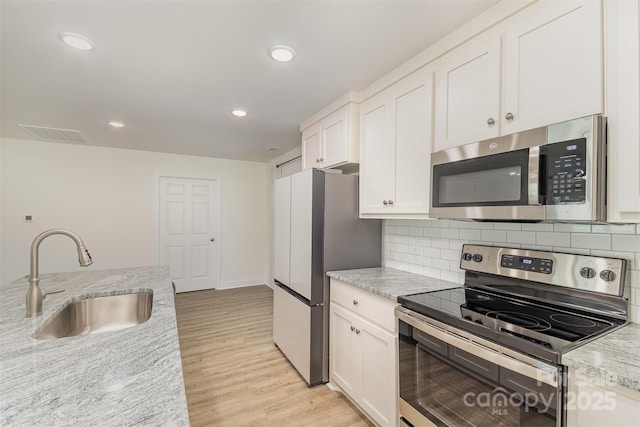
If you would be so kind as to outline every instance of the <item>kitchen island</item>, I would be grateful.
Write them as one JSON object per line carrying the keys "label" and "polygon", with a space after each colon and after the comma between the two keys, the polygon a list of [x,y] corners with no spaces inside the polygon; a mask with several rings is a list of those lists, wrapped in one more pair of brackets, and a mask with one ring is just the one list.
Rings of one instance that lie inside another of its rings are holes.
{"label": "kitchen island", "polygon": [[[65,292],[46,296],[43,306],[43,315],[35,318],[25,318],[25,296],[28,286],[26,277],[0,287],[0,425],[32,425],[63,426],[67,425],[170,426],[188,426],[189,422],[183,379],[172,285],[168,270],[160,267],[134,268],[42,275],[40,285],[44,292],[64,288]],[[152,316],[144,323],[127,329],[58,339],[34,339],[34,333],[69,302],[88,296],[102,296],[151,290],[153,294]]]}

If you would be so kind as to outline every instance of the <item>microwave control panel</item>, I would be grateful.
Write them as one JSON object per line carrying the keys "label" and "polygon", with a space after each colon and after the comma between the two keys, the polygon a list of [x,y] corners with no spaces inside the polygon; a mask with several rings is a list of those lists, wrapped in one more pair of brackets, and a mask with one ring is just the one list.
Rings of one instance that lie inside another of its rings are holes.
{"label": "microwave control panel", "polygon": [[582,138],[569,141],[565,141],[546,145],[542,148],[546,158],[546,182],[547,204],[552,205],[571,203],[584,203],[586,198],[586,139]]}

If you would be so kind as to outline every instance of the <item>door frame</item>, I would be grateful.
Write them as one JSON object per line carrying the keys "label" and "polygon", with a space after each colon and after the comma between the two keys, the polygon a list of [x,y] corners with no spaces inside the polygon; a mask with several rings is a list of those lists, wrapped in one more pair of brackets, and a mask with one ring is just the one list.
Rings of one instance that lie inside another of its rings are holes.
{"label": "door frame", "polygon": [[220,283],[220,272],[221,266],[220,261],[221,243],[223,240],[220,236],[221,225],[220,220],[220,190],[221,186],[219,177],[213,177],[191,176],[168,174],[157,174],[155,178],[155,202],[154,219],[156,234],[156,238],[155,245],[156,249],[155,256],[155,264],[159,266],[161,247],[160,249],[161,234],[160,225],[161,193],[161,179],[165,178],[172,179],[180,179],[206,181],[212,182],[215,190],[215,207],[214,212],[215,216],[214,227],[214,233],[218,247],[215,256],[215,260],[217,269],[214,275],[215,279],[215,283],[213,289],[219,289]]}

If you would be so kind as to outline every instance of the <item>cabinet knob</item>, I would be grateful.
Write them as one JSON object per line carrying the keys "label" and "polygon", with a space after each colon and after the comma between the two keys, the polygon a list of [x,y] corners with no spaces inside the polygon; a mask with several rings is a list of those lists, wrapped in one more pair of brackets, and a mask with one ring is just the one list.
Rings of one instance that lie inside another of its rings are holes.
{"label": "cabinet knob", "polygon": [[358,300],[353,299],[355,300],[353,300],[353,305],[356,306],[359,304]]}
{"label": "cabinet knob", "polygon": [[351,324],[350,328],[352,332],[355,331],[355,327],[352,325]]}
{"label": "cabinet knob", "polygon": [[321,163],[322,162],[324,161],[324,158],[321,158],[319,159]]}
{"label": "cabinet knob", "polygon": [[496,125],[495,124],[495,120],[493,118],[489,118],[487,121],[487,125],[490,126]]}
{"label": "cabinet knob", "polygon": [[388,205],[388,204],[387,200],[383,200],[383,205],[386,205],[384,206]]}
{"label": "cabinet knob", "polygon": [[320,162],[320,159],[318,158],[317,157],[315,161],[317,162],[315,163],[318,163]]}
{"label": "cabinet knob", "polygon": [[514,115],[510,112],[506,114],[505,117],[506,120],[512,120],[514,119]]}
{"label": "cabinet knob", "polygon": [[362,332],[358,329],[355,329],[356,334],[360,335],[359,334]]}
{"label": "cabinet knob", "polygon": [[394,204],[393,200],[389,200],[388,203],[389,205],[393,205]]}

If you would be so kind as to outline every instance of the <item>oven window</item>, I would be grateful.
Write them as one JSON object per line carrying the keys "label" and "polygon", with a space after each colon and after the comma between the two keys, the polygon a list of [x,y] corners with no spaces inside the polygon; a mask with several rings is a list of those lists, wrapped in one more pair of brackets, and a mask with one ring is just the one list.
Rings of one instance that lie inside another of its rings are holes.
{"label": "oven window", "polygon": [[543,383],[506,369],[450,345],[432,337],[417,337],[420,341],[401,335],[399,351],[400,359],[400,397],[426,418],[438,426],[481,427],[553,427],[557,426],[558,398],[558,390]]}
{"label": "oven window", "polygon": [[528,204],[528,172],[529,152],[528,148],[510,152],[434,165],[433,170],[433,207],[478,206],[523,205]]}

